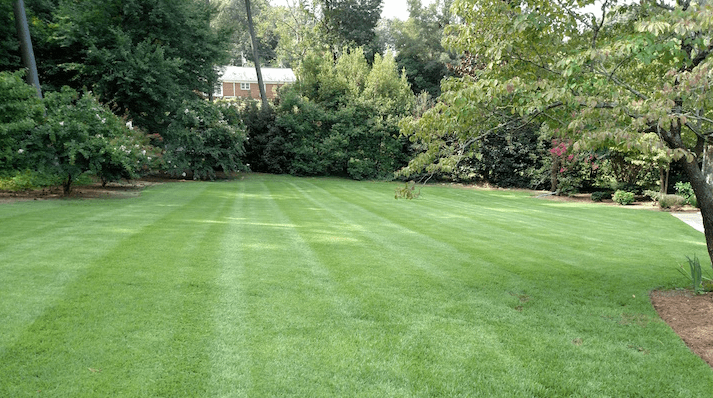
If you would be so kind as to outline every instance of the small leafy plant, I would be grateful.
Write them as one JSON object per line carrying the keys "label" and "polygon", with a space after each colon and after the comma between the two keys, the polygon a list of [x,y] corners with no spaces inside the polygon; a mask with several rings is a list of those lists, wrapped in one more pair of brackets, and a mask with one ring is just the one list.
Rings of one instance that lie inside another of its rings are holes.
{"label": "small leafy plant", "polygon": [[395,199],[403,198],[406,199],[417,199],[420,195],[420,188],[416,191],[415,182],[410,180],[409,182],[405,183],[403,187],[399,187],[395,189]]}
{"label": "small leafy plant", "polygon": [[690,183],[691,182],[682,182],[680,181],[675,184],[675,188],[678,195],[682,196],[686,201],[685,203],[695,207],[697,207],[697,199]]}
{"label": "small leafy plant", "polygon": [[688,273],[682,265],[678,269],[683,275],[691,280],[695,294],[701,294],[706,291],[711,291],[713,286],[713,279],[709,277],[703,276],[703,274],[699,259],[695,254],[693,259],[687,256],[686,257],[688,261],[689,269]]}
{"label": "small leafy plant", "polygon": [[621,190],[617,190],[613,196],[613,200],[617,203],[621,204],[622,205],[628,205],[633,203],[635,198],[635,196],[633,192],[629,192]]}

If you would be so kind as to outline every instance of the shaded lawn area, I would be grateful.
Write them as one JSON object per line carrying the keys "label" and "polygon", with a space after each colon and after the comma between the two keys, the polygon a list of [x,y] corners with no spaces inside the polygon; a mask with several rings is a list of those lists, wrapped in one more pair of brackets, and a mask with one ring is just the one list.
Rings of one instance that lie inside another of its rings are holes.
{"label": "shaded lawn area", "polygon": [[393,200],[396,184],[249,174],[244,180],[212,183],[172,183],[150,188],[139,198],[89,201],[73,200],[25,202],[0,206],[0,396],[337,397],[682,397],[709,396],[713,390],[713,371],[658,318],[648,299],[649,290],[686,285],[676,268],[689,255],[705,256],[704,236],[666,213],[534,199],[519,191],[487,191],[429,186],[416,201]]}

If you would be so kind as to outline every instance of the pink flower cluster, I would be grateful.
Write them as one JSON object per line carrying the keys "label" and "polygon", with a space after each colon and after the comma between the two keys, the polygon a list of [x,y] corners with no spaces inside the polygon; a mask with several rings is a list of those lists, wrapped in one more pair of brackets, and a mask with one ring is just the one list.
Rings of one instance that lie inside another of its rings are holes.
{"label": "pink flower cluster", "polygon": [[[550,149],[550,153],[555,156],[557,157],[561,157],[568,152],[569,147],[569,143],[563,141],[559,141],[555,139],[555,140],[552,141],[552,148]],[[573,155],[568,156],[568,160],[572,160],[573,159]]]}

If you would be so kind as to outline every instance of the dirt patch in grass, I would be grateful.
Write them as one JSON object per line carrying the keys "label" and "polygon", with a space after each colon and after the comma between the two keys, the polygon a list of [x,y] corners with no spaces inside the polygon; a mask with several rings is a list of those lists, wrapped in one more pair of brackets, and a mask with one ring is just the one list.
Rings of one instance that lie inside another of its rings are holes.
{"label": "dirt patch in grass", "polygon": [[694,295],[691,291],[681,290],[670,290],[668,291],[652,291],[651,296],[651,302],[661,318],[677,333],[691,350],[713,367],[713,293]]}

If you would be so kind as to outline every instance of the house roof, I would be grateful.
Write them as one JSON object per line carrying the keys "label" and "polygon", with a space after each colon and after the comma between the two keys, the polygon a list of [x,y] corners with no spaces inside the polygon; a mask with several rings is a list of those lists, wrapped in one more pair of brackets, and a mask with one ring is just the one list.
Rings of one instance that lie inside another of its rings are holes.
{"label": "house roof", "polygon": [[[225,66],[220,69],[221,75],[220,80],[224,82],[245,82],[258,83],[256,69],[252,67]],[[265,84],[279,84],[292,83],[296,81],[296,77],[292,69],[286,68],[261,68],[261,73]]]}

